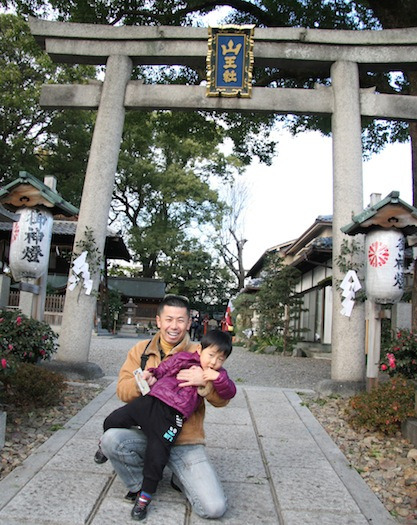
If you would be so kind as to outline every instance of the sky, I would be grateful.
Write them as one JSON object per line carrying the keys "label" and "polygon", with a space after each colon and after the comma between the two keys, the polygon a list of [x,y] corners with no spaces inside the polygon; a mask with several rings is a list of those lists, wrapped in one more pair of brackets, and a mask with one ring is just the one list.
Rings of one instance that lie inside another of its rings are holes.
{"label": "sky", "polygon": [[[306,132],[294,137],[283,131],[280,135],[278,152],[271,167],[254,163],[248,168],[244,177],[249,189],[249,197],[244,218],[243,234],[246,241],[243,256],[245,269],[250,269],[266,250],[280,243],[297,238],[312,225],[318,215],[332,215],[332,148],[331,139],[323,136],[318,132]],[[411,145],[407,143],[389,145],[380,153],[363,163],[364,208],[368,205],[371,193],[381,193],[382,199],[392,191],[400,191],[400,199],[412,205]]]}

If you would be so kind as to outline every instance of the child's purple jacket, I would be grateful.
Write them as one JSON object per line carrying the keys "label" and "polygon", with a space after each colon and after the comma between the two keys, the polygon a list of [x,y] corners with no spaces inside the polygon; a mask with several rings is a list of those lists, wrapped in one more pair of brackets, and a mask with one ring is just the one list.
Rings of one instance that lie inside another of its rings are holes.
{"label": "child's purple jacket", "polygon": [[[200,367],[200,357],[198,352],[191,353],[185,352],[180,352],[161,362],[157,368],[150,368],[149,370],[158,381],[152,386],[148,395],[156,397],[182,414],[187,419],[198,407],[202,400],[197,391],[197,386],[181,387],[178,386],[180,382],[175,378],[180,370],[190,368],[194,366]],[[219,378],[212,382],[214,388],[222,399],[230,399],[234,397],[236,393],[236,386],[230,379],[225,369],[221,368]]]}

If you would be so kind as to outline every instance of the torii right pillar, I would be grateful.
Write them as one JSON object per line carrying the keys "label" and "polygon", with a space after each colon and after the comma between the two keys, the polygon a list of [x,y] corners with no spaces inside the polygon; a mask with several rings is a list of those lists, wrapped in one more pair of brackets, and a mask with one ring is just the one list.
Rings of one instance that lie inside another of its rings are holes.
{"label": "torii right pillar", "polygon": [[[362,152],[361,133],[361,120],[358,64],[352,62],[338,61],[331,66],[331,77],[333,90],[334,104],[332,117],[333,161],[333,246],[332,266],[333,278],[332,294],[333,306],[332,329],[332,352],[331,381],[324,381],[321,389],[348,395],[365,388],[365,314],[364,303],[356,301],[350,317],[342,315],[342,298],[339,286],[344,276],[337,264],[343,240],[350,238],[341,232],[341,227],[350,222],[352,215],[363,210]],[[356,255],[357,262],[363,263],[363,254],[361,250],[361,255]]]}

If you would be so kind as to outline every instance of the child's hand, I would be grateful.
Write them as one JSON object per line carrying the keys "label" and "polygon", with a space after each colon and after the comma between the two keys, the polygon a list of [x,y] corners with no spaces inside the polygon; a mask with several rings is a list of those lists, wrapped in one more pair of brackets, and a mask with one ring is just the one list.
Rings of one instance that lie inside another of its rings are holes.
{"label": "child's hand", "polygon": [[157,381],[157,380],[152,373],[147,370],[144,370],[142,373],[142,378],[147,381],[148,385],[151,386]]}
{"label": "child's hand", "polygon": [[212,381],[216,380],[219,376],[221,374],[217,371],[212,369],[207,369],[203,371],[203,377],[204,381]]}

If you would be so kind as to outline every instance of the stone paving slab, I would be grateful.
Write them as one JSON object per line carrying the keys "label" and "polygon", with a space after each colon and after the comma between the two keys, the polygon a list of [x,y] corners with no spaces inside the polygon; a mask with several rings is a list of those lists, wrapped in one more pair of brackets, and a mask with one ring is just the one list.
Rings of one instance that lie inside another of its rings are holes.
{"label": "stone paving slab", "polygon": [[[355,470],[350,468],[346,459],[294,391],[277,388],[239,386],[236,398],[226,407],[219,409],[207,406],[206,431],[208,453],[217,470],[229,502],[226,514],[216,522],[232,525],[364,525],[368,523],[387,525],[396,523]],[[122,499],[127,490],[113,472],[110,463],[96,465],[93,460],[104,417],[120,404],[115,395],[115,382],[46,442],[18,468],[0,482],[0,525],[109,525],[134,522],[129,518],[132,505]],[[146,518],[146,525],[200,525],[208,522],[193,513],[184,496],[170,488],[170,473],[168,468]]]}

